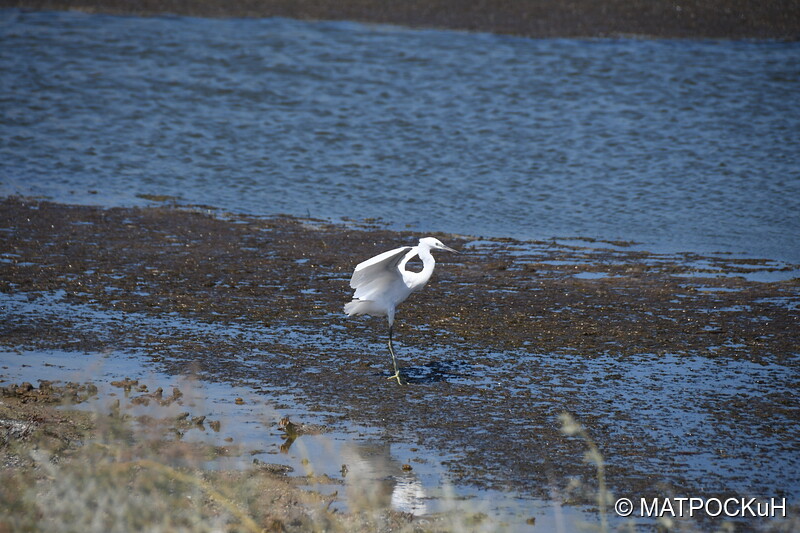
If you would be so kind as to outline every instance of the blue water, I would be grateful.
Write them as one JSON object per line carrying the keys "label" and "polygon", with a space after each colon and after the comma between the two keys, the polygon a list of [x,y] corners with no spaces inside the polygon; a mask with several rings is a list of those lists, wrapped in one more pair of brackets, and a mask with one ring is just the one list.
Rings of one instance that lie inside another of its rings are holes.
{"label": "blue water", "polygon": [[61,202],[112,205],[146,204],[139,194],[173,195],[182,203],[205,204],[240,213],[308,215],[330,219],[380,217],[395,228],[536,239],[576,236],[637,241],[654,250],[740,253],[800,263],[800,43],[636,40],[545,40],[347,23],[169,17],[144,18],[65,13],[0,10],[0,195],[20,194],[45,197]]}

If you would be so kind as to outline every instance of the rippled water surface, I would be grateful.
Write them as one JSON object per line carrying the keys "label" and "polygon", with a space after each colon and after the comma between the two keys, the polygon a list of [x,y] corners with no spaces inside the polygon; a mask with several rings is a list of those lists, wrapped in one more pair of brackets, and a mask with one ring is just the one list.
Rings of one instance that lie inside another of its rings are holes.
{"label": "rippled water surface", "polygon": [[1,194],[39,195],[66,202],[113,204],[145,203],[137,194],[173,195],[185,201],[258,214],[288,213],[337,219],[379,217],[398,227],[527,238],[582,236],[640,241],[653,248],[741,252],[800,262],[796,237],[800,223],[800,43],[621,40],[540,40],[445,31],[423,31],[341,22],[305,22],[281,19],[217,20],[176,17],[143,18],[4,10],[0,27],[0,70],[2,74]]}

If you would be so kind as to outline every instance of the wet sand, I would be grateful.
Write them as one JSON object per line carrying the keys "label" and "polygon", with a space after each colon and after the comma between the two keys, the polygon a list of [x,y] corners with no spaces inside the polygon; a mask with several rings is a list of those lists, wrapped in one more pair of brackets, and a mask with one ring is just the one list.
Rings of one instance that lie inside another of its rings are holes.
{"label": "wet sand", "polygon": [[350,0],[341,2],[329,0],[263,1],[243,0],[232,2],[213,0],[168,0],[132,2],[124,0],[1,0],[0,6],[33,9],[70,9],[82,11],[153,16],[166,13],[207,17],[283,17],[318,20],[343,20],[499,33],[541,38],[572,37],[644,36],[666,38],[768,39],[797,40],[800,36],[800,3],[796,0],[782,0],[771,2],[689,0],[678,2],[667,0],[617,0],[598,2],[590,0],[553,1],[468,2],[461,0],[450,0],[383,2],[376,0]]}
{"label": "wet sand", "polygon": [[[436,235],[463,255],[440,254],[432,284],[399,309],[396,344],[407,387],[386,381],[391,363],[385,348],[385,323],[378,319],[345,319],[340,309],[349,296],[348,279],[356,262],[418,236],[367,224],[345,225],[286,217],[260,218],[226,214],[202,207],[98,208],[11,198],[0,203],[3,265],[0,289],[9,299],[36,304],[54,296],[66,307],[29,314],[6,308],[1,342],[6,347],[94,352],[129,349],[172,373],[195,371],[204,379],[243,383],[267,395],[277,390],[302,398],[312,411],[330,412],[332,425],[364,424],[382,428],[387,440],[406,439],[454,454],[447,466],[456,481],[550,498],[554,486],[563,490],[573,476],[591,486],[595,470],[582,462],[584,444],[559,432],[558,414],[571,411],[588,428],[608,460],[608,477],[616,494],[738,493],[729,486],[736,470],[721,473],[713,461],[731,458],[748,463],[756,453],[765,460],[783,462],[788,473],[797,469],[800,417],[797,406],[797,348],[800,344],[800,288],[796,266],[724,255],[652,254],[627,243],[490,241],[455,235]],[[715,426],[699,433],[686,430],[667,444],[655,437],[663,424],[680,433],[688,424],[673,412],[698,412]],[[63,310],[83,307],[110,314],[112,322],[83,323]],[[790,494],[798,488],[767,478],[752,482],[752,489],[771,497],[777,486]],[[746,379],[747,390],[736,390],[737,374],[745,371],[758,377]],[[695,396],[693,373],[712,394]],[[694,457],[710,463],[697,473],[686,463]],[[673,402],[653,408],[648,416],[642,405],[649,401]],[[742,473],[758,478],[755,464]],[[783,279],[775,282],[751,281],[753,277]],[[148,326],[148,317],[167,321]],[[637,375],[640,368],[656,375]]]}

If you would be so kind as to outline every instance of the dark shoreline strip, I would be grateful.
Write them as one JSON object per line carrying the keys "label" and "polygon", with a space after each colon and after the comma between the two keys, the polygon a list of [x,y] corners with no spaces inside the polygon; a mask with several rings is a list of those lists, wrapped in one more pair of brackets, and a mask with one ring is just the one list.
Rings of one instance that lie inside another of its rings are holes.
{"label": "dark shoreline strip", "polygon": [[166,13],[204,17],[283,17],[307,20],[341,20],[498,33],[539,38],[644,36],[660,38],[767,39],[795,41],[800,39],[800,0],[778,0],[767,2],[755,2],[744,0],[605,0],[510,0],[502,2],[472,2],[465,0],[402,0],[390,2],[375,0],[229,0],[0,0],[0,7],[39,10],[64,10],[152,16]]}

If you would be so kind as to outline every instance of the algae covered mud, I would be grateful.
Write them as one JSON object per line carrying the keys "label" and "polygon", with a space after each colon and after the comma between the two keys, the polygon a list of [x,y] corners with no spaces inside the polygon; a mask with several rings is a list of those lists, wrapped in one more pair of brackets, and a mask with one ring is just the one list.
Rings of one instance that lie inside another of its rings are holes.
{"label": "algae covered mud", "polygon": [[[1,204],[3,347],[23,355],[3,354],[3,380],[16,379],[19,357],[58,352],[72,362],[94,353],[125,354],[142,368],[166,375],[194,374],[225,396],[242,396],[241,389],[269,404],[275,419],[289,414],[296,422],[311,421],[329,432],[357,439],[366,434],[400,454],[388,461],[392,475],[401,476],[403,463],[423,473],[426,461],[438,463],[449,484],[482,494],[513,493],[525,510],[547,501],[592,506],[597,489],[596,469],[583,461],[585,443],[560,432],[559,414],[569,412],[584,425],[606,459],[605,480],[615,497],[663,497],[670,496],[787,498],[789,520],[796,515],[800,484],[800,426],[798,368],[800,293],[796,265],[727,255],[659,254],[642,251],[623,242],[488,240],[456,235],[436,235],[463,254],[441,257],[431,285],[401,307],[395,346],[407,387],[385,380],[391,367],[382,319],[345,319],[340,308],[349,297],[348,279],[357,261],[417,237],[376,226],[332,224],[321,220],[237,215],[192,207],[103,208],[7,198]],[[333,479],[343,466],[332,459],[320,468]],[[782,522],[733,518],[746,528]],[[510,522],[523,530],[534,511],[523,513]],[[722,522],[700,517],[696,527],[717,527]],[[299,435],[296,446],[313,442],[313,432]],[[553,512],[541,511],[539,525]],[[266,424],[255,433],[276,431]]]}

